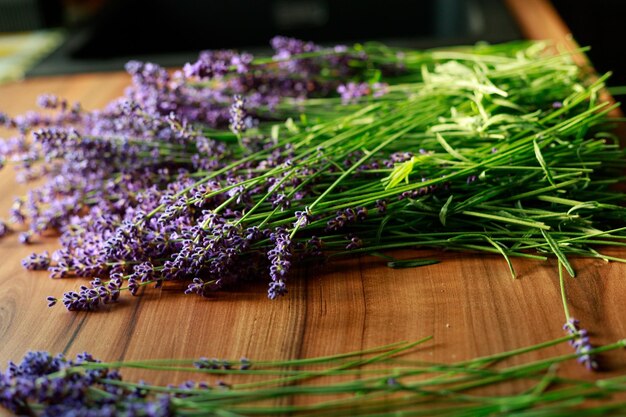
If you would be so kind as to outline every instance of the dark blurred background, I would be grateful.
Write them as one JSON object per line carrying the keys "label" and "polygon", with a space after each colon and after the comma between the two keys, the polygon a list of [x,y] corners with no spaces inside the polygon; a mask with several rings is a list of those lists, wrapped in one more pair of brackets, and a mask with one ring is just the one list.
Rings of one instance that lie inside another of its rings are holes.
{"label": "dark blurred background", "polygon": [[622,0],[552,0],[552,2],[580,45],[591,46],[591,50],[587,54],[599,73],[604,73],[608,71],[613,71],[613,75],[609,81],[609,85],[620,86],[626,85],[626,1]]}
{"label": "dark blurred background", "polygon": [[[278,0],[239,0],[217,1],[183,0],[0,0],[0,32],[26,31],[47,28],[64,28],[64,40],[60,47],[27,72],[31,75],[52,74],[91,71],[119,70],[130,58],[153,61],[163,65],[177,66],[194,59],[199,50],[230,47],[256,51],[267,49],[269,39],[276,34],[296,37],[326,44],[378,40],[396,45],[423,47],[474,43],[478,41],[499,42],[521,38],[521,33],[502,0]],[[626,84],[626,70],[618,42],[626,37],[626,26],[620,20],[625,16],[626,0],[598,0],[592,3],[581,0],[552,0],[581,45],[593,45],[589,55],[600,72],[612,69],[617,73],[611,84]]]}

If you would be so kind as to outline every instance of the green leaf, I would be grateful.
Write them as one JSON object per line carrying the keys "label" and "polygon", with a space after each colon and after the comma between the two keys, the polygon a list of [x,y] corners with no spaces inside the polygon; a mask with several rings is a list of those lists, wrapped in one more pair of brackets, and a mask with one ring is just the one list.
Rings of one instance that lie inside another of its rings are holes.
{"label": "green leaf", "polygon": [[446,220],[448,212],[448,210],[453,199],[454,195],[450,195],[448,199],[441,209],[439,215],[440,222],[441,222],[443,226],[446,226]]}
{"label": "green leaf", "polygon": [[391,216],[387,215],[388,216],[385,216],[381,222],[376,235],[376,243],[379,244],[382,238],[382,234],[384,229],[387,224],[391,219]]}
{"label": "green leaf", "polygon": [[385,188],[386,190],[394,187],[403,181],[408,182],[409,176],[413,170],[414,165],[417,159],[413,157],[409,160],[395,165],[394,169],[388,177],[383,180],[388,182]]}
{"label": "green leaf", "polygon": [[284,124],[288,131],[294,134],[299,133],[300,129],[299,128],[295,123],[292,118],[288,118],[285,122]]}
{"label": "green leaf", "polygon": [[556,185],[554,181],[550,171],[543,157],[540,146],[538,144],[536,139],[533,139],[533,144],[535,156],[543,170],[550,184],[554,186]]}
{"label": "green leaf", "polygon": [[411,259],[409,260],[400,260],[388,262],[387,265],[388,267],[396,269],[409,268],[424,266],[429,265],[436,264],[440,262],[439,260],[431,259]]}
{"label": "green leaf", "polygon": [[541,230],[542,235],[543,235],[551,249],[565,268],[571,277],[575,277],[575,272],[573,268],[569,262],[566,257],[560,249],[557,242],[555,241],[553,237],[544,230]]}
{"label": "green leaf", "polygon": [[272,125],[270,137],[275,144],[278,141],[280,132],[280,125],[278,124]]}
{"label": "green leaf", "polygon": [[397,261],[397,259],[393,257],[380,252],[376,252],[370,252],[369,255],[379,257],[388,261]]}
{"label": "green leaf", "polygon": [[498,215],[479,212],[471,211],[463,211],[462,214],[470,216],[484,218],[500,222],[520,225],[534,228],[538,228],[544,230],[549,230],[550,226],[542,222],[537,222],[529,220],[527,221],[511,215],[503,216]]}
{"label": "green leaf", "polygon": [[502,246],[486,235],[483,235],[484,238],[504,257],[512,276],[512,278],[516,279],[516,273],[514,269],[511,261],[510,258]]}
{"label": "green leaf", "polygon": [[436,132],[436,136],[437,140],[442,147],[451,155],[457,159],[458,159],[465,162],[470,162],[470,160],[462,155],[446,142],[442,135]]}

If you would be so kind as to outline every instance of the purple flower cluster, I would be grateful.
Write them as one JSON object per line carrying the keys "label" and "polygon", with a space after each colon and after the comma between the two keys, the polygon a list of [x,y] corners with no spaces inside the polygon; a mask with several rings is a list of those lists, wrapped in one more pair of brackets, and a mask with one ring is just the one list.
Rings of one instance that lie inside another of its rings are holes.
{"label": "purple flower cluster", "polygon": [[361,97],[369,95],[371,92],[369,85],[366,83],[360,83],[350,82],[346,84],[342,84],[337,87],[337,91],[340,95],[343,104],[350,104],[358,102]]}
{"label": "purple flower cluster", "polygon": [[578,355],[578,362],[584,365],[589,370],[594,371],[600,369],[596,357],[589,351],[592,351],[593,347],[589,340],[588,331],[580,328],[578,319],[571,318],[564,324],[563,329],[569,334],[575,336],[570,342],[571,345],[575,350]]}
{"label": "purple flower cluster", "polygon": [[247,130],[251,126],[252,122],[250,117],[246,115],[244,106],[246,101],[239,95],[235,95],[233,98],[233,103],[230,108],[230,115],[229,126],[232,132],[239,135]]}
{"label": "purple flower cluster", "polygon": [[239,362],[234,363],[226,360],[221,360],[214,358],[209,359],[205,357],[201,357],[193,363],[195,368],[199,369],[220,370],[218,369],[228,370],[233,369],[246,370],[250,369],[252,365],[249,359],[242,357]]}
{"label": "purple flower cluster", "polygon": [[183,69],[184,75],[188,78],[210,79],[217,78],[222,78],[234,70],[236,72],[240,74],[244,74],[248,72],[251,63],[253,59],[253,55],[246,53],[241,53],[231,50],[223,50],[219,51],[205,51],[200,54],[198,60],[194,63],[189,63],[185,65]]}
{"label": "purple flower cluster", "polygon": [[[345,208],[333,219],[291,207],[316,197],[316,170],[337,171],[337,164],[313,165],[320,157],[306,154],[294,166],[296,147],[254,127],[258,120],[281,120],[292,114],[274,111],[281,101],[335,95],[337,91],[353,100],[376,89],[365,83],[354,83],[366,77],[363,52],[354,53],[345,47],[324,48],[309,42],[278,36],[271,41],[275,52],[273,62],[257,63],[251,55],[230,50],[202,52],[197,61],[172,74],[154,63],[131,61],[125,66],[133,81],[122,96],[101,110],[87,111],[61,97],[44,94],[37,101],[43,112],[16,116],[0,115],[0,124],[18,131],[18,135],[0,143],[0,159],[15,165],[22,180],[44,179],[43,183],[15,201],[10,212],[11,221],[28,225],[28,230],[18,235],[20,243],[34,243],[43,232],[58,231],[61,248],[52,253],[34,254],[23,260],[22,265],[29,270],[48,270],[53,278],[76,276],[90,278],[89,283],[60,297],[48,297],[48,306],[62,302],[68,310],[91,310],[116,301],[124,290],[135,296],[142,287],[159,287],[173,280],[187,283],[186,292],[209,296],[212,292],[246,277],[269,280],[268,298],[286,294],[286,280],[295,256],[322,256],[324,243],[303,229],[323,229],[324,218],[330,230],[345,229],[349,224],[363,222],[368,217],[366,207]],[[275,212],[281,221],[258,228],[258,222],[243,221],[250,211]],[[345,168],[364,155],[359,150],[344,160]],[[350,237],[349,249],[362,245],[360,239]],[[8,227],[0,221],[0,236],[8,232]],[[287,226],[297,225],[298,232],[293,236]],[[289,129],[298,131],[295,121]],[[223,129],[213,137],[214,129]]]}
{"label": "purple flower cluster", "polygon": [[7,235],[10,229],[9,228],[4,221],[0,220],[0,237]]}
{"label": "purple flower cluster", "polygon": [[351,223],[360,222],[364,221],[368,216],[368,212],[367,208],[363,207],[357,207],[355,208],[348,208],[343,210],[337,211],[336,216],[328,221],[326,227],[326,231],[335,231],[339,230],[343,228],[347,225]]}
{"label": "purple flower cluster", "polygon": [[267,256],[270,262],[270,276],[272,280],[268,290],[268,298],[274,299],[281,295],[285,295],[287,291],[286,286],[286,277],[291,266],[292,249],[291,244],[291,238],[288,231],[279,227],[275,232],[270,235],[270,239],[273,244],[273,248],[268,251]]}
{"label": "purple flower cluster", "polygon": [[94,278],[91,282],[89,286],[81,286],[78,292],[72,291],[65,293],[62,302],[69,311],[77,311],[92,310],[103,304],[108,304],[117,300],[120,295],[120,290],[123,281],[120,274],[112,274],[111,278],[107,283],[103,283],[100,278]]}
{"label": "purple flower cluster", "polygon": [[29,257],[22,260],[22,264],[24,268],[31,270],[47,270],[50,265],[50,261],[51,261],[49,253],[46,251],[41,254],[32,253]]}
{"label": "purple flower cluster", "polygon": [[[175,406],[171,400],[175,397],[185,397],[184,390],[210,390],[209,384],[190,381],[180,385],[176,393],[153,393],[145,383],[124,385],[120,372],[101,366],[93,366],[101,362],[86,353],[78,354],[75,360],[68,359],[61,355],[54,356],[46,352],[28,352],[19,364],[10,362],[6,371],[0,374],[0,405],[20,415],[35,415],[43,417],[83,416],[88,417],[114,417],[118,416],[139,417],[167,417],[175,415]],[[242,360],[240,366],[242,370],[250,362]]]}

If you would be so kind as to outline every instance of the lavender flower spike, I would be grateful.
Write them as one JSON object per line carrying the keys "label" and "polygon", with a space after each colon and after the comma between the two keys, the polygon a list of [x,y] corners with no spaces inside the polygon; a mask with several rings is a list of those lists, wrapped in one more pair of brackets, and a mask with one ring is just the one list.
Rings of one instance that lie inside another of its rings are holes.
{"label": "lavender flower spike", "polygon": [[337,91],[340,95],[342,100],[342,104],[346,105],[358,102],[359,98],[370,94],[370,89],[368,83],[360,83],[348,82],[350,83],[339,85]]}
{"label": "lavender flower spike", "polygon": [[246,130],[247,126],[247,117],[246,112],[244,107],[245,103],[245,99],[239,95],[235,95],[233,98],[233,103],[230,108],[230,122],[229,126],[232,132],[236,134],[241,134]]}
{"label": "lavender flower spike", "polygon": [[4,236],[9,232],[9,228],[4,221],[0,220],[0,237]]}
{"label": "lavender flower spike", "polygon": [[569,334],[575,336],[570,342],[570,343],[578,355],[578,362],[584,365],[589,371],[595,371],[600,368],[594,354],[589,353],[593,348],[593,347],[589,339],[587,330],[580,328],[578,319],[571,318],[564,324],[563,329]]}

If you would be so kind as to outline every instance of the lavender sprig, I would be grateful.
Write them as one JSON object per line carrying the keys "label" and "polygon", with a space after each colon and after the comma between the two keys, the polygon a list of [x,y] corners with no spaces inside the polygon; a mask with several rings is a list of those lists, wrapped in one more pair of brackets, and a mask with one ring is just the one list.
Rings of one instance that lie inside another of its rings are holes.
{"label": "lavender sprig", "polygon": [[579,320],[571,317],[568,305],[565,291],[563,270],[561,262],[559,262],[559,275],[560,289],[566,321],[562,328],[573,338],[569,342],[578,356],[578,362],[584,365],[588,370],[593,371],[599,370],[599,366],[597,358],[593,353],[593,345],[591,344],[587,330],[580,328]]}
{"label": "lavender sprig", "polygon": [[[329,48],[278,37],[275,58],[256,58],[235,51],[207,52],[181,73],[172,74],[153,64],[132,62],[127,66],[133,82],[124,97],[97,111],[85,111],[58,97],[43,96],[39,102],[57,115],[3,116],[3,123],[22,132],[1,149],[6,161],[19,167],[25,179],[43,175],[44,184],[15,201],[10,218],[29,227],[19,238],[27,244],[49,229],[59,231],[61,248],[45,259],[30,257],[23,264],[32,270],[47,267],[53,277],[79,276],[98,279],[62,297],[49,297],[49,306],[61,301],[72,310],[92,309],[115,301],[126,291],[138,296],[140,288],[163,286],[174,280],[186,283],[186,292],[206,296],[245,277],[267,281],[270,299],[286,294],[289,276],[302,263],[397,248],[428,247],[496,253],[505,258],[514,276],[512,258],[543,259],[552,252],[563,262],[571,255],[605,257],[590,247],[626,239],[624,210],[617,204],[622,194],[607,191],[624,156],[604,139],[603,126],[610,106],[596,102],[604,78],[580,88],[583,79],[568,56],[544,57],[536,45],[522,43],[459,53],[396,50],[375,45]],[[579,232],[596,229],[595,235]],[[32,132],[33,142],[23,139]]]}
{"label": "lavender sprig", "polygon": [[[348,410],[351,415],[371,415],[375,413],[431,412],[434,408],[442,416],[481,413],[500,414],[502,403],[515,404],[516,413],[545,412],[552,407],[582,415],[596,415],[599,411],[624,410],[622,402],[609,400],[611,396],[624,392],[623,377],[604,378],[594,384],[573,378],[561,379],[554,374],[555,365],[572,359],[572,355],[558,356],[507,367],[492,365],[500,360],[511,358],[557,345],[572,337],[566,337],[515,350],[452,364],[431,364],[403,359],[403,355],[432,338],[427,338],[411,343],[402,342],[366,350],[316,358],[270,361],[230,360],[201,358],[194,360],[178,360],[172,359],[114,362],[101,362],[88,353],[80,353],[74,360],[44,352],[28,352],[19,363],[10,362],[6,370],[0,374],[0,405],[18,414],[37,416],[104,416],[137,415],[149,417],[168,417],[190,415],[279,415],[283,414],[302,415],[312,412],[342,414]],[[122,368],[140,368],[142,372],[159,371],[194,372],[212,380],[190,380],[178,385],[153,385],[143,380],[135,382],[123,379]],[[483,394],[476,394],[475,388],[503,386],[513,380],[537,384],[530,397],[528,391],[497,398]],[[589,353],[622,349],[626,346],[626,340],[594,350]],[[269,405],[259,406],[259,400],[286,399]],[[255,382],[240,382],[239,378],[256,375]],[[607,399],[600,407],[591,401],[599,397]],[[324,386],[314,382],[319,377],[326,377]],[[307,403],[297,402],[302,396],[311,397]],[[324,396],[338,397],[342,399],[329,401]],[[544,390],[549,382],[552,390]]]}

